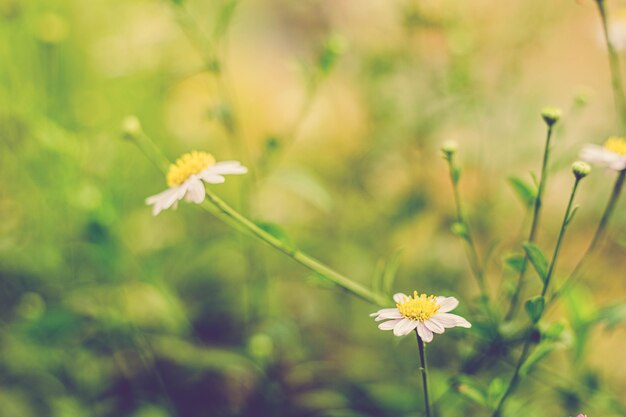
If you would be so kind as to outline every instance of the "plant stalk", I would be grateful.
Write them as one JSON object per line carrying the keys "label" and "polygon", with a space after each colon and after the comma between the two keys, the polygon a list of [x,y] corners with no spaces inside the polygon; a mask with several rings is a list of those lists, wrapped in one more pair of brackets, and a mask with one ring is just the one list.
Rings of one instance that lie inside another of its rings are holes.
{"label": "plant stalk", "polygon": [[415,332],[418,344],[420,361],[420,371],[422,375],[422,382],[425,410],[426,417],[431,417],[431,408],[429,395],[428,388],[428,376],[426,355],[425,350],[425,346],[423,341],[419,335],[416,328]]}
{"label": "plant stalk", "polygon": [[[572,219],[571,217],[574,198],[581,178],[577,177],[572,190],[561,227],[553,255],[543,287],[541,294],[543,297],[547,293],[552,276],[555,270],[558,258],[565,233],[569,224]],[[514,391],[520,379],[520,371],[522,367],[529,355],[532,339],[528,336],[522,348],[522,352],[516,366],[512,377],[505,392],[498,403],[492,414],[492,417],[500,417],[504,406],[507,400]],[[541,318],[542,312],[539,318]]]}
{"label": "plant stalk", "polygon": [[[529,244],[535,241],[537,230],[539,225],[544,192],[547,180],[547,169],[550,152],[550,146],[553,130],[553,125],[548,125],[541,171],[541,175],[536,198],[534,203],[533,216],[528,240]],[[516,287],[511,299],[511,303],[508,311],[505,317],[506,322],[511,320],[518,307],[522,292],[529,260],[527,252],[522,264]]]}

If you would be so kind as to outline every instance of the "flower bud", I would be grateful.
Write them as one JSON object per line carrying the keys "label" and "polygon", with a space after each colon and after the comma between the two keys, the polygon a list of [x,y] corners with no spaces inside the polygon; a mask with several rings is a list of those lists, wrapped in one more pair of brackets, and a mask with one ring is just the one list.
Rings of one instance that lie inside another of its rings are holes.
{"label": "flower bud", "polygon": [[142,129],[141,124],[139,120],[136,116],[127,116],[124,120],[122,124],[122,132],[123,138],[128,140],[132,140],[138,137],[142,134]]}
{"label": "flower bud", "polygon": [[449,159],[457,152],[458,148],[458,144],[457,142],[452,140],[447,140],[449,141],[444,142],[441,148],[441,151],[443,152],[445,159]]}
{"label": "flower bud", "polygon": [[556,123],[557,123],[561,116],[561,111],[559,108],[553,107],[547,107],[542,110],[541,114],[546,124],[550,127]]}
{"label": "flower bud", "polygon": [[588,175],[591,171],[591,167],[588,163],[580,161],[578,161],[572,164],[572,171],[576,178],[577,179],[579,180],[583,178]]}

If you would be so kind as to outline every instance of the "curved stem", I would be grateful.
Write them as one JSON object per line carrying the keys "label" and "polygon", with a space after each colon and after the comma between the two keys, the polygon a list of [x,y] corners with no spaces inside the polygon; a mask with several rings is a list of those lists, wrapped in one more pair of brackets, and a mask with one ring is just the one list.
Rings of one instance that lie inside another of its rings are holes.
{"label": "curved stem", "polygon": [[603,32],[608,51],[609,63],[611,75],[611,81],[616,109],[621,123],[622,129],[624,129],[626,122],[626,99],[624,96],[623,87],[618,56],[612,43],[609,36],[607,13],[604,0],[596,0],[603,27]]}
{"label": "curved stem", "polygon": [[[532,221],[528,241],[530,243],[534,242],[539,224],[544,190],[545,190],[547,179],[547,169],[550,151],[550,145],[553,129],[553,125],[548,125],[541,171],[540,181],[534,205]],[[511,303],[508,311],[505,317],[507,321],[511,319],[517,310],[522,292],[529,259],[527,254],[525,254],[515,290],[511,298]]]}
{"label": "curved stem", "polygon": [[471,269],[477,281],[483,301],[487,303],[489,299],[485,281],[484,271],[479,258],[475,242],[473,238],[467,221],[463,212],[460,194],[458,184],[458,169],[454,159],[454,155],[451,155],[445,159],[448,161],[450,178],[452,183],[456,213],[456,219],[457,223],[461,224],[464,229],[465,234],[464,239],[466,243],[465,249]]}
{"label": "curved stem", "polygon": [[561,227],[550,266],[545,280],[541,295],[545,296],[547,291],[557,263],[560,250],[565,233],[569,224],[571,220],[572,209],[573,203],[578,186],[580,182],[580,178],[577,178],[574,184],[567,207],[566,212]]}
{"label": "curved stem", "polygon": [[607,231],[607,227],[618,202],[626,180],[626,169],[619,172],[613,187],[609,200],[600,220],[592,241],[573,271],[570,275],[556,292],[550,301],[554,301],[560,294],[576,282],[582,273],[587,262],[595,252],[599,245],[602,241]]}
{"label": "curved stem", "polygon": [[[543,297],[547,292],[552,276],[555,270],[564,236],[571,219],[573,203],[580,180],[580,178],[576,178],[574,185],[572,189],[561,227],[553,255],[541,294]],[[504,406],[507,400],[514,391],[520,379],[520,371],[522,367],[529,355],[532,339],[528,336],[522,348],[522,352],[516,366],[512,377],[505,392],[498,403],[492,414],[492,417],[500,417]],[[539,318],[544,313],[542,312]]]}
{"label": "curved stem", "polygon": [[431,408],[428,389],[428,378],[427,363],[425,351],[425,346],[423,341],[419,335],[416,328],[415,332],[417,339],[419,351],[420,363],[420,371],[422,375],[422,383],[424,400],[426,417],[431,417]]}
{"label": "curved stem", "polygon": [[[288,256],[297,262],[355,295],[371,303],[383,306],[388,304],[388,298],[371,290],[332,269],[314,258],[277,238],[264,230],[234,209],[216,195],[210,189],[206,189],[207,201],[203,202],[202,207],[236,230],[255,237]],[[165,175],[170,163],[144,132],[130,138],[140,149],[160,170]]]}

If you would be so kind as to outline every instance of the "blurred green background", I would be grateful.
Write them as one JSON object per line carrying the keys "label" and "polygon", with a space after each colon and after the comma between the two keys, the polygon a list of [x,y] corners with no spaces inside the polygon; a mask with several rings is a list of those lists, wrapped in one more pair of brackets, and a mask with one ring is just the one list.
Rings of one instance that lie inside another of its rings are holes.
{"label": "blurred green background", "polygon": [[[538,112],[549,103],[565,111],[556,135],[540,245],[551,251],[572,181],[568,168],[584,142],[598,143],[616,131],[607,60],[594,1],[318,0],[187,0],[0,0],[0,417],[130,416],[135,417],[274,416],[297,417],[421,416],[422,405],[415,340],[380,332],[368,314],[377,308],[354,298],[260,243],[239,234],[189,203],[153,218],[143,199],[166,188],[162,174],[119,132],[126,115],[137,115],[145,131],[171,160],[192,149],[211,151],[218,160],[240,159],[252,172],[214,187],[216,193],[271,232],[283,234],[307,252],[367,286],[381,266],[398,267],[394,291],[418,291],[459,297],[461,314],[473,322],[476,292],[460,242],[450,231],[455,213],[447,169],[437,150],[449,138],[459,141],[463,198],[482,253],[493,249],[488,283],[504,311],[514,274],[505,269],[503,259],[526,236],[525,208],[506,182],[512,174],[526,179],[539,170],[545,129]],[[623,416],[626,368],[621,353],[626,342],[624,301],[626,293],[626,217],[623,201],[613,220],[610,236],[585,279],[548,318],[566,325],[566,337],[539,372],[522,385],[510,404],[508,415],[569,416],[584,410],[588,415]],[[465,384],[459,372],[483,336],[479,326],[451,330],[428,346],[435,407],[441,416],[486,415],[475,391],[509,378],[514,354]],[[563,248],[557,281],[567,276],[588,244],[613,183],[613,175],[596,170],[580,190],[580,209]],[[623,18],[626,2],[607,1],[615,19]],[[528,293],[539,288],[539,280],[529,277]]]}

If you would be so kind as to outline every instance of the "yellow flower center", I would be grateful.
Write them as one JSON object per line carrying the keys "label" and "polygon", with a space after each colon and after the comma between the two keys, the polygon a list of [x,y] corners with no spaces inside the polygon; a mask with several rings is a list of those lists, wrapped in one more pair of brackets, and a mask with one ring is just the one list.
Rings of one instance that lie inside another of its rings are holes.
{"label": "yellow flower center", "polygon": [[434,295],[428,296],[425,294],[419,294],[415,290],[413,296],[409,296],[399,303],[396,306],[403,317],[413,320],[425,321],[432,317],[436,314],[440,307],[436,302],[436,298]]}
{"label": "yellow flower center", "polygon": [[197,174],[216,162],[214,157],[210,153],[195,151],[184,154],[179,158],[177,159],[175,163],[170,165],[167,175],[167,183],[169,187],[177,186],[183,183],[192,175]]}
{"label": "yellow flower center", "polygon": [[626,138],[613,136],[608,138],[603,147],[608,150],[623,156],[626,156]]}

